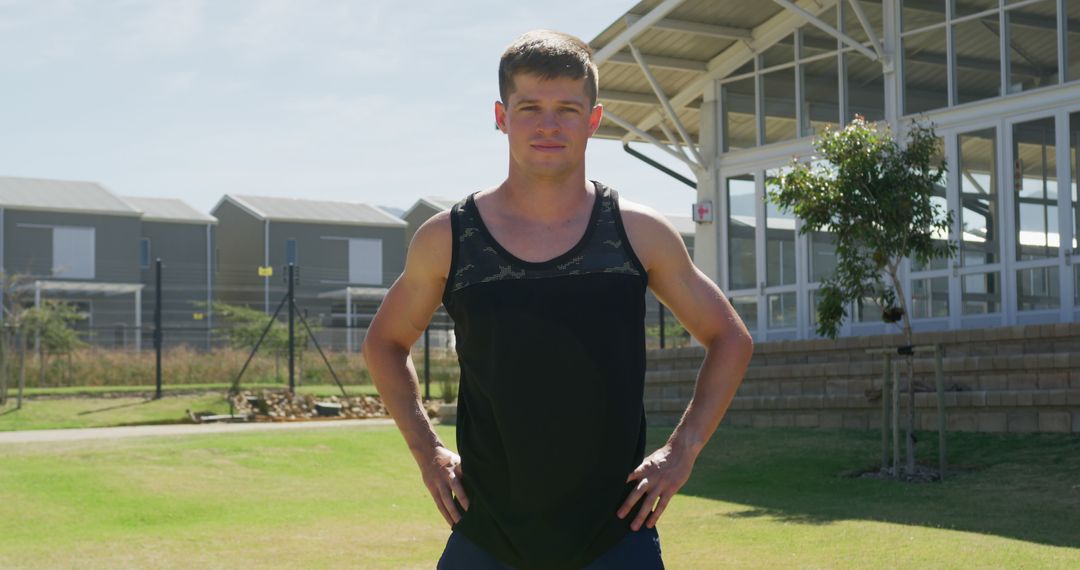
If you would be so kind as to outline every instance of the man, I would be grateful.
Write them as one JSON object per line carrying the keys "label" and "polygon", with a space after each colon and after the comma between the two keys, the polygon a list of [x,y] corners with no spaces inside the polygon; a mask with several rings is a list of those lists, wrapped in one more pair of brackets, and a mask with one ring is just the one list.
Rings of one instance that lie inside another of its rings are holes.
{"label": "man", "polygon": [[[749,361],[753,346],[747,331],[719,289],[694,267],[677,232],[663,217],[646,208],[619,199],[614,191],[585,178],[585,144],[601,123],[602,107],[596,103],[598,79],[588,46],[577,38],[552,31],[534,31],[521,36],[503,54],[499,68],[501,100],[495,103],[495,120],[509,142],[509,175],[498,187],[476,193],[422,225],[412,240],[404,273],[389,291],[365,339],[364,352],[377,387],[416,460],[436,506],[453,530],[438,568],[663,568],[655,525],[675,493],[686,483],[696,458],[727,409]],[[708,351],[691,404],[666,444],[645,458],[644,371],[644,296],[646,283]],[[457,433],[460,457],[441,441],[426,417],[409,351],[441,301],[454,320],[461,373]]]}

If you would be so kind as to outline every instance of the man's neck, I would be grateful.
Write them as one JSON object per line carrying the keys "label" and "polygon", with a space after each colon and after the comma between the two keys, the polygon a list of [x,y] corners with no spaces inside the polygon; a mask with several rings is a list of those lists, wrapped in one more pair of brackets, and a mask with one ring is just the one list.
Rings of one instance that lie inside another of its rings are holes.
{"label": "man's neck", "polygon": [[593,184],[586,180],[583,169],[565,177],[538,177],[511,170],[507,178],[496,190],[504,207],[516,215],[539,221],[558,221],[565,220],[571,212],[575,212],[587,201],[593,190]]}

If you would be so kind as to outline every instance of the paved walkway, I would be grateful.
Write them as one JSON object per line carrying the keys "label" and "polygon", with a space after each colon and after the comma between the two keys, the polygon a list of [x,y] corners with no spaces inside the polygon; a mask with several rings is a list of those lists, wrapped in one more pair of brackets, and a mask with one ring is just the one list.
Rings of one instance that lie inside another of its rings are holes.
{"label": "paved walkway", "polygon": [[355,427],[377,427],[394,425],[393,420],[388,418],[372,419],[317,421],[285,422],[221,423],[135,426],[94,428],[37,430],[0,432],[0,444],[7,444],[112,439],[153,436],[174,436],[278,430],[317,429]]}

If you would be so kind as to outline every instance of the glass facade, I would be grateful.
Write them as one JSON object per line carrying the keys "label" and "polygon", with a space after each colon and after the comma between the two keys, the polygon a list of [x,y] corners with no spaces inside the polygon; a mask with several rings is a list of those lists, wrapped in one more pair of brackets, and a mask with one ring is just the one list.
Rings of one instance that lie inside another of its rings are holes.
{"label": "glass facade", "polygon": [[729,286],[730,290],[751,289],[758,287],[756,272],[756,195],[756,188],[753,175],[744,175],[730,178],[727,180],[729,265]]}
{"label": "glass facade", "polygon": [[[896,55],[897,112],[903,125],[916,115],[927,115],[941,138],[941,157],[948,153],[946,178],[935,188],[933,201],[940,211],[952,211],[954,224],[934,239],[951,239],[959,246],[955,258],[905,263],[904,286],[912,319],[936,321],[925,326],[968,327],[1053,322],[1080,314],[1080,96],[1072,99],[1055,94],[1055,89],[1077,89],[1065,83],[1080,80],[1080,0],[900,0]],[[808,139],[859,114],[871,120],[885,119],[886,78],[880,63],[809,24],[764,50],[729,77],[717,80],[723,149],[745,151],[771,144],[804,139],[767,152],[741,152],[720,158],[728,209],[721,231],[729,245],[723,273],[737,310],[756,334],[779,339],[815,336],[820,283],[832,275],[837,265],[835,237],[826,231],[798,235],[799,220],[762,199],[765,182],[795,155],[815,160]],[[881,308],[870,297],[849,305],[842,335],[893,331],[881,321]],[[872,44],[850,4],[842,1],[818,16],[869,48]],[[881,2],[861,1],[872,27],[884,41]],[[961,104],[965,109],[938,113]]]}
{"label": "glass facade", "polygon": [[1054,119],[1051,117],[1034,121],[1018,123],[1013,126],[1014,192],[1016,234],[1015,238],[1016,260],[1023,261],[1057,257],[1059,248],[1057,170]]}
{"label": "glass facade", "polygon": [[999,257],[999,227],[996,158],[996,136],[994,128],[960,135],[957,140],[960,152],[958,159],[959,169],[958,178],[961,204],[960,221],[962,236],[960,243],[961,262],[965,267],[996,263]]}
{"label": "glass facade", "polygon": [[1021,270],[1017,271],[1017,292],[1018,310],[1025,311],[1055,309],[1059,308],[1060,304],[1059,272],[1057,266],[1049,266]]}
{"label": "glass facade", "polygon": [[913,319],[943,318],[949,316],[949,286],[947,277],[926,279],[916,279],[911,282],[912,294],[911,315]]}

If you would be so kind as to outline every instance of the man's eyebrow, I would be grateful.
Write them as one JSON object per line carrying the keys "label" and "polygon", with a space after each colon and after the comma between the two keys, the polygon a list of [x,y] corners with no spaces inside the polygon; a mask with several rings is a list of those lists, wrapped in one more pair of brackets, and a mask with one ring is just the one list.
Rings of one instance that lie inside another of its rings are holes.
{"label": "man's eyebrow", "polygon": [[[562,105],[571,105],[582,108],[586,108],[586,105],[578,100],[569,99],[567,100],[561,100],[557,101],[557,104]],[[535,104],[541,102],[541,99],[520,99],[514,103],[514,106],[518,106],[528,104]]]}

